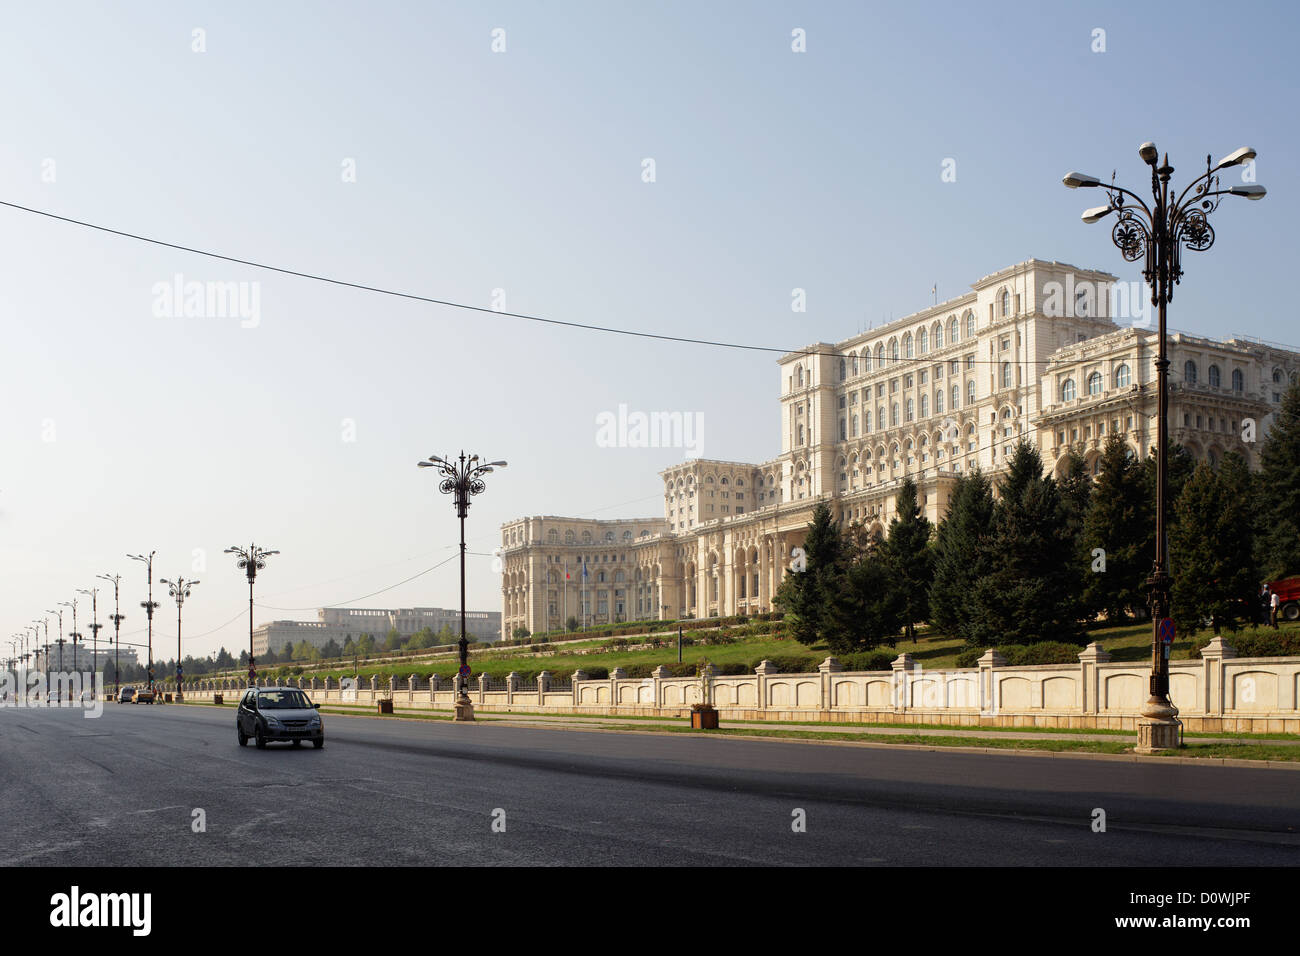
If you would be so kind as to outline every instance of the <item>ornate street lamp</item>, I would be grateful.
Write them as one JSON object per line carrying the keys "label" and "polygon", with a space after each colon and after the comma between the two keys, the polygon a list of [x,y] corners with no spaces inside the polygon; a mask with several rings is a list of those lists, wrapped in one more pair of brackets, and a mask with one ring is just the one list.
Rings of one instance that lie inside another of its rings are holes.
{"label": "ornate street lamp", "polygon": [[478,454],[467,458],[462,450],[457,461],[450,461],[436,455],[417,463],[420,468],[436,468],[442,477],[439,487],[440,492],[454,495],[454,506],[460,521],[460,571],[461,635],[458,643],[460,666],[456,679],[457,685],[454,720],[473,720],[473,707],[468,695],[467,682],[469,673],[468,656],[468,641],[466,635],[465,521],[473,496],[481,493],[486,489],[482,476],[508,464],[504,461],[480,464]]}
{"label": "ornate street lamp", "polygon": [[115,611],[111,618],[114,625],[115,671],[115,681],[114,700],[118,700],[120,693],[120,625],[125,616],[120,613],[119,590],[120,575],[101,574],[96,577],[114,583]]}
{"label": "ornate street lamp", "polygon": [[[46,609],[46,613],[58,615],[58,622],[59,636],[57,641],[53,642],[58,648],[58,671],[61,675],[62,669],[62,647],[65,642],[62,635],[62,610]],[[60,681],[57,701],[61,703],[61,681]],[[48,666],[49,659],[48,644],[46,657],[47,665],[47,676],[50,668]],[[48,688],[47,690],[47,701],[48,699]]]}
{"label": "ornate street lamp", "polygon": [[98,621],[97,614],[97,594],[98,588],[78,589],[78,593],[86,594],[92,597],[92,622],[89,626],[92,631],[91,689],[91,700],[95,699],[96,688],[94,676],[96,672],[97,658],[97,639],[98,633],[102,626]]}
{"label": "ornate street lamp", "polygon": [[146,555],[126,555],[130,559],[139,561],[147,564],[148,584],[148,596],[146,601],[141,603],[141,607],[146,610],[147,618],[148,643],[147,672],[147,690],[153,695],[154,671],[152,653],[152,618],[154,610],[160,605],[152,600],[152,558],[156,554],[156,550]]}
{"label": "ornate street lamp", "polygon": [[1095,223],[1113,212],[1116,216],[1111,238],[1127,262],[1143,261],[1143,276],[1151,289],[1151,303],[1158,308],[1159,340],[1157,360],[1158,416],[1156,542],[1154,565],[1146,583],[1150,586],[1149,604],[1153,620],[1152,670],[1148,698],[1139,721],[1137,753],[1176,749],[1178,745],[1178,712],[1169,697],[1169,654],[1175,632],[1170,610],[1171,579],[1168,572],[1166,529],[1167,497],[1168,399],[1166,335],[1167,306],[1182,275],[1181,248],[1203,252],[1212,246],[1216,235],[1207,218],[1217,208],[1224,194],[1259,200],[1267,193],[1263,185],[1245,184],[1220,188],[1219,171],[1250,162],[1257,154],[1249,147],[1240,148],[1213,165],[1206,157],[1206,171],[1191,182],[1175,200],[1171,200],[1169,181],[1174,170],[1166,156],[1160,165],[1154,142],[1141,145],[1139,155],[1151,169],[1152,206],[1133,192],[1112,183],[1104,185],[1098,178],[1071,171],[1062,181],[1069,188],[1104,188],[1109,203],[1086,210],[1081,217],[1085,223]]}
{"label": "ornate street lamp", "polygon": [[183,700],[183,670],[181,654],[181,616],[184,599],[190,596],[190,589],[201,582],[197,581],[187,581],[182,577],[178,577],[174,582],[164,578],[159,581],[169,587],[169,596],[174,598],[177,606],[178,622],[176,672],[176,698],[178,702]]}
{"label": "ornate street lamp", "polygon": [[224,553],[237,555],[237,567],[246,571],[249,588],[249,686],[254,686],[256,673],[253,642],[254,584],[257,571],[265,568],[265,557],[281,553],[276,550],[259,549],[254,543],[246,549],[235,546],[225,549]]}

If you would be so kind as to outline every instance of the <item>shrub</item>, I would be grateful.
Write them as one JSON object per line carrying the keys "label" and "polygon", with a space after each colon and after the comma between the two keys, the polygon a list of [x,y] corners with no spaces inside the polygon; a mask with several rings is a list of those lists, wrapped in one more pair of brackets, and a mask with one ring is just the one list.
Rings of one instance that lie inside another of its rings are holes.
{"label": "shrub", "polygon": [[[1233,634],[1223,635],[1225,643],[1233,647],[1239,657],[1265,657],[1300,656],[1300,630],[1295,629],[1279,630],[1255,628]],[[1212,639],[1213,635],[1205,635],[1195,639],[1193,648],[1188,656],[1194,659],[1201,659],[1201,651]]]}

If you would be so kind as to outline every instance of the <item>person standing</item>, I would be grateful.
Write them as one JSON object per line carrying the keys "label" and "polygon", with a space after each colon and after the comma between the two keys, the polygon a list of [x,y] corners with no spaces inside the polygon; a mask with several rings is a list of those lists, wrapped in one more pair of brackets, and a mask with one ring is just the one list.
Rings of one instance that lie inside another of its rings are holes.
{"label": "person standing", "polygon": [[1280,599],[1277,592],[1271,592],[1270,605],[1270,623],[1274,629],[1278,629],[1278,618],[1280,607]]}

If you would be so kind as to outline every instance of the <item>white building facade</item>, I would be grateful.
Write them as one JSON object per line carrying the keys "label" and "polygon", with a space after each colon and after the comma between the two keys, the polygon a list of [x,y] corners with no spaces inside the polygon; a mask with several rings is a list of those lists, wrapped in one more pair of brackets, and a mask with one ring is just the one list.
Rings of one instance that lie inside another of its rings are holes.
{"label": "white building facade", "polygon": [[[966,294],[838,343],[819,342],[779,358],[780,455],[760,465],[693,458],[663,471],[664,517],[604,522],[542,515],[503,524],[503,634],[560,630],[572,616],[585,624],[746,614],[766,611],[819,500],[826,500],[837,520],[885,531],[903,478],[915,480],[922,509],[932,522],[942,519],[955,478],[975,468],[996,476],[1020,437],[1036,443],[1050,472],[1061,474],[1072,448],[1094,469],[1107,433],[1118,430],[1138,455],[1148,455],[1156,438],[1155,330],[1122,325],[1110,315],[1117,302],[1127,312],[1136,303],[1116,294],[1114,275],[1035,258],[982,278]],[[1252,466],[1282,393],[1300,372],[1300,354],[1282,347],[1238,338],[1224,341],[1174,334],[1169,337],[1171,440],[1213,464],[1227,451],[1241,452]]]}

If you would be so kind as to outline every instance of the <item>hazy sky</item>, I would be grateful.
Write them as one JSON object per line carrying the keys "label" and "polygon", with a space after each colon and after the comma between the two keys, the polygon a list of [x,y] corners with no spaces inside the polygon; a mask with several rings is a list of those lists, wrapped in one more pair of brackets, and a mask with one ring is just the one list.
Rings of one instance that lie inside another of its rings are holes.
{"label": "hazy sky", "polygon": [[[1185,181],[1240,144],[1256,147],[1264,202],[1227,201],[1213,220],[1219,241],[1210,253],[1188,253],[1170,324],[1196,332],[1297,342],[1292,289],[1297,158],[1294,4],[1254,4],[1240,17],[1223,4],[507,3],[4,3],[0,15],[0,199],[180,244],[432,297],[517,311],[573,321],[790,348],[876,325],[960,293],[981,276],[1033,256],[1138,277],[1110,243],[1108,225],[1082,226],[1078,214],[1104,197],[1060,186],[1071,168],[1142,186],[1138,144],[1153,138]],[[105,572],[123,574],[124,640],[142,639],[145,569],[124,554],[157,549],[155,575],[201,578],[185,609],[186,652],[246,647],[246,583],[222,548],[251,541],[280,550],[258,580],[258,620],[299,617],[389,586],[455,555],[456,516],[417,459],[461,449],[509,461],[470,510],[470,607],[501,608],[490,556],[503,521],[530,513],[616,517],[662,514],[658,470],[683,459],[683,450],[598,446],[595,417],[617,409],[702,413],[704,456],[761,462],[779,452],[778,375],[771,355],[637,340],[416,303],[219,262],[0,207],[0,306],[7,350],[0,385],[0,604],[10,633],[77,596]],[[184,282],[255,283],[257,314],[188,316],[159,297],[179,274]],[[456,606],[456,561],[355,606]],[[157,585],[156,656],[175,654],[175,608]],[[806,289],[807,312],[791,312],[792,289]],[[806,30],[806,52],[791,51],[793,30]]]}

